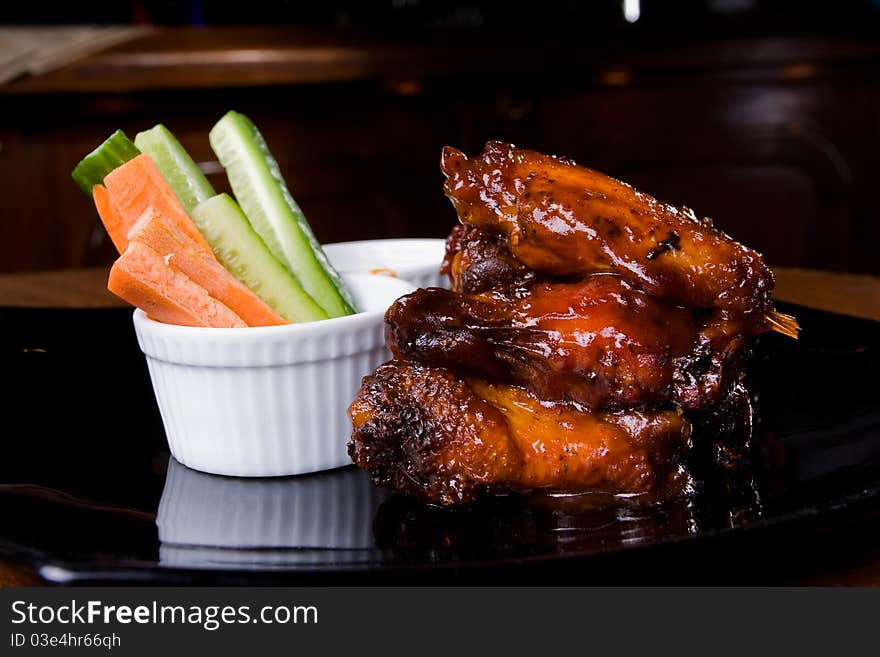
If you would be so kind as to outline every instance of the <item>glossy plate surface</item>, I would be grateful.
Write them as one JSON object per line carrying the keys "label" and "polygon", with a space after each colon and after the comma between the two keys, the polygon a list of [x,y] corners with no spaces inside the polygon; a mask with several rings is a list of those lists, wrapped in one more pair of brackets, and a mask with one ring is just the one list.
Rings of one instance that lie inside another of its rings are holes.
{"label": "glossy plate surface", "polygon": [[511,496],[487,499],[465,510],[443,511],[374,488],[363,473],[350,468],[310,476],[255,480],[216,477],[192,471],[170,459],[144,362],[136,344],[128,310],[0,309],[0,363],[6,384],[2,404],[5,427],[0,472],[0,557],[26,563],[47,580],[62,582],[138,581],[180,583],[311,583],[451,581],[521,582],[666,581],[697,584],[707,581],[782,581],[790,564],[851,557],[866,540],[875,540],[880,516],[880,397],[877,383],[880,324],[796,307],[781,308],[797,315],[804,330],[798,343],[773,334],[756,340],[749,370],[757,407],[753,464],[734,476],[708,478],[692,499],[654,506],[636,501],[605,503]]}

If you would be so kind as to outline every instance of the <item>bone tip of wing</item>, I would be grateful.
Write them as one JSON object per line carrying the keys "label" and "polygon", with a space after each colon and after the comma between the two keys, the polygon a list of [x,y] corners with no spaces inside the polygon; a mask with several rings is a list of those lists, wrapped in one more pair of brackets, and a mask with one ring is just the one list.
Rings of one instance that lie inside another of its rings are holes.
{"label": "bone tip of wing", "polygon": [[771,330],[775,331],[794,339],[798,339],[798,335],[801,328],[796,318],[790,315],[773,310],[766,317],[767,322]]}

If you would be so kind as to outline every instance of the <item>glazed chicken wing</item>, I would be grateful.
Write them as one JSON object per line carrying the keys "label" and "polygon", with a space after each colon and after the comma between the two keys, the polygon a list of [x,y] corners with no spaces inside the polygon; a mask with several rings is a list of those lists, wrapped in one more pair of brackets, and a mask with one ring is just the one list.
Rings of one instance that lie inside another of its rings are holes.
{"label": "glazed chicken wing", "polygon": [[769,310],[774,277],[761,256],[712,227],[710,221],[698,219],[691,210],[664,204],[620,181],[567,160],[491,141],[480,156],[471,158],[448,146],[443,152],[441,166],[446,175],[445,190],[463,222],[503,235],[512,254],[524,266],[553,275],[583,275],[596,272],[615,272],[652,295],[691,307],[716,309],[761,320]]}
{"label": "glazed chicken wing", "polygon": [[396,360],[381,365],[374,374],[366,378],[349,412],[354,428],[348,451],[356,465],[371,471],[375,483],[436,503],[447,505],[465,503],[482,491],[504,492],[525,489],[669,494],[688,484],[682,461],[690,447],[690,423],[674,411],[627,411],[591,414],[565,404],[547,404],[519,388],[457,378],[444,370]]}
{"label": "glazed chicken wing", "polygon": [[702,337],[690,311],[652,298],[613,274],[594,274],[577,283],[535,283],[522,298],[512,299],[490,295],[465,295],[438,288],[419,290],[396,301],[386,314],[386,341],[396,357],[494,381],[525,386],[542,399],[572,401],[591,409],[617,408],[671,400],[691,410],[716,403],[731,382],[728,373],[739,352],[738,348],[708,349],[704,358],[698,347]]}
{"label": "glazed chicken wing", "polygon": [[[720,462],[736,463],[749,447],[752,402],[743,384],[743,353],[751,335],[772,329],[796,338],[797,320],[775,311],[770,302],[774,279],[760,255],[736,242],[686,209],[665,205],[623,183],[562,159],[491,141],[481,156],[470,159],[456,149],[443,149],[444,186],[462,222],[449,237],[442,271],[450,277],[453,289],[425,288],[398,299],[386,313],[386,343],[396,357],[366,378],[348,413],[355,428],[348,450],[356,465],[370,471],[376,483],[442,505],[466,503],[480,493],[537,489],[568,492],[649,493],[662,500],[685,490],[689,480],[684,461],[690,451],[692,426],[704,434],[700,442]],[[690,457],[699,465],[699,448]]]}

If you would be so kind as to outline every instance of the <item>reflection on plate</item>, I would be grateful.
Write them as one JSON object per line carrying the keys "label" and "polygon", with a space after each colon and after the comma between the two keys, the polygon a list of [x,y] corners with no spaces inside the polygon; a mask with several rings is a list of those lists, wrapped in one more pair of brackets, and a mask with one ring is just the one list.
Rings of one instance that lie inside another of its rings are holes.
{"label": "reflection on plate", "polygon": [[374,547],[373,523],[377,507],[388,494],[371,485],[366,474],[353,468],[312,475],[267,479],[233,478],[206,474],[187,468],[171,457],[156,519],[160,543],[160,564],[171,566],[216,567],[223,563],[241,565],[252,564],[269,566],[287,563],[317,563],[342,560],[359,560],[360,552]]}

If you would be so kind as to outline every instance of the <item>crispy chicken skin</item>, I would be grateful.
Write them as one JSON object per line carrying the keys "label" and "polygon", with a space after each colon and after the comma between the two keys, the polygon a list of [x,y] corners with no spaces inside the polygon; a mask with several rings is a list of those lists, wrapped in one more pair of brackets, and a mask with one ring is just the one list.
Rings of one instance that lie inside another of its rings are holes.
{"label": "crispy chicken skin", "polygon": [[568,160],[521,149],[501,142],[489,142],[480,156],[469,158],[453,147],[444,148],[440,165],[447,178],[444,188],[462,222],[505,236],[511,252],[522,265],[553,275],[582,275],[598,272],[615,272],[650,294],[690,307],[714,309],[760,321],[771,308],[772,274],[761,256],[712,227],[710,221],[698,219],[691,210],[664,204],[622,182]]}
{"label": "crispy chicken skin", "polygon": [[690,311],[650,297],[615,274],[595,274],[575,283],[537,283],[528,288],[528,294],[516,299],[499,298],[490,294],[466,295],[438,288],[421,289],[396,301],[386,313],[386,342],[396,357],[492,381],[525,386],[543,400],[573,401],[591,410],[628,407],[670,400],[692,410],[717,402],[731,383],[729,364],[737,358],[738,348],[706,350],[706,360],[697,348],[703,339]]}
{"label": "crispy chicken skin", "polygon": [[508,491],[537,488],[558,491],[598,490],[613,493],[647,493],[682,489],[688,482],[681,464],[690,446],[690,423],[675,411],[624,411],[592,414],[583,412],[567,404],[547,404],[520,388],[455,378],[450,372],[395,359],[379,367],[374,374],[366,378],[349,412],[354,428],[348,451],[357,466],[370,470],[376,483],[438,504],[449,505],[470,502],[481,490]]}
{"label": "crispy chicken skin", "polygon": [[475,294],[491,290],[500,291],[510,296],[523,296],[531,284],[548,278],[519,262],[510,252],[503,236],[487,232],[465,224],[459,224],[453,228],[446,242],[446,250],[440,273],[448,276],[453,290],[469,294]]}

